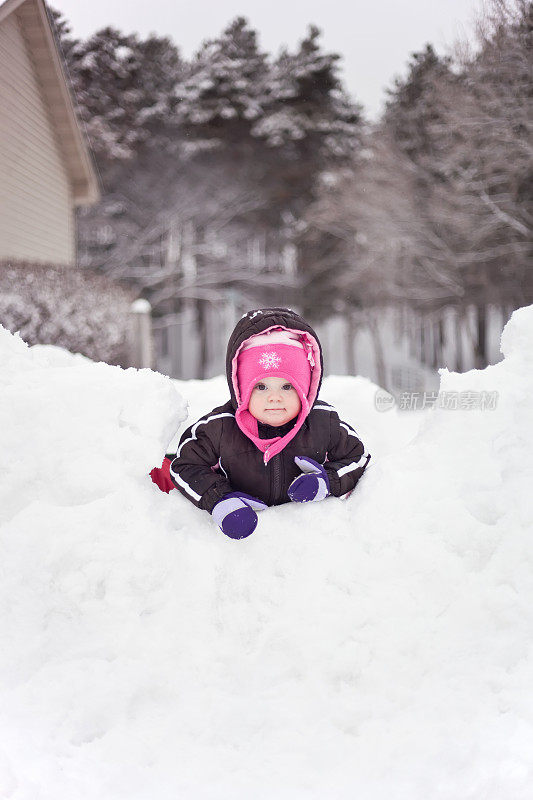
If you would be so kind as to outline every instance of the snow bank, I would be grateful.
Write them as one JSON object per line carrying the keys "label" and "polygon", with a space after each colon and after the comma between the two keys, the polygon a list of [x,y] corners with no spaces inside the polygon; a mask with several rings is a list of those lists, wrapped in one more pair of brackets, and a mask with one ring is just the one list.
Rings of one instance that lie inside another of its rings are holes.
{"label": "snow bank", "polygon": [[[375,459],[348,502],[331,498],[316,506],[285,506],[264,511],[254,536],[237,543],[219,534],[209,518],[176,493],[162,495],[145,477],[186,412],[170,381],[149,371],[122,370],[30,347],[0,330],[1,507],[0,600],[1,631],[0,797],[16,800],[144,800],[248,798],[359,798],[363,800],[520,800],[530,797],[533,778],[533,562],[533,509],[528,497],[533,478],[533,306],[514,313],[502,336],[503,362],[461,375],[441,370],[441,391],[499,392],[496,409],[462,411],[436,408],[421,414],[375,411],[372,384],[360,378],[329,378],[322,392],[360,432]],[[196,416],[226,398],[222,380],[178,384]]]}

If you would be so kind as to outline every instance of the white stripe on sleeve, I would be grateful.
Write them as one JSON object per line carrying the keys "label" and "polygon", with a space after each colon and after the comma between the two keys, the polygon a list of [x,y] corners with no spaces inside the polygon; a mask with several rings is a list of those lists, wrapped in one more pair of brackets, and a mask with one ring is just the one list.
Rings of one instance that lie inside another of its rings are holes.
{"label": "white stripe on sleeve", "polygon": [[[369,455],[364,452],[357,462],[349,464],[341,468],[337,471],[338,476],[341,477],[346,474],[359,468],[365,466],[369,459]],[[363,462],[363,458],[367,458],[364,464]]]}
{"label": "white stripe on sleeve", "polygon": [[349,424],[343,422],[339,422],[340,426],[345,428],[348,432],[350,434],[356,436],[356,438],[358,438],[357,433]]}
{"label": "white stripe on sleeve", "polygon": [[202,419],[195,423],[191,430],[191,434],[190,438],[186,439],[178,448],[176,453],[176,457],[179,456],[181,451],[185,444],[196,439],[196,432],[197,428],[201,425],[206,424],[213,420],[221,418],[226,417],[234,418],[234,414],[225,412],[223,413],[211,416],[204,420]]}
{"label": "white stripe on sleeve", "polygon": [[197,494],[182,478],[171,469],[170,472],[176,482],[192,497],[197,501],[201,501],[201,495]]}

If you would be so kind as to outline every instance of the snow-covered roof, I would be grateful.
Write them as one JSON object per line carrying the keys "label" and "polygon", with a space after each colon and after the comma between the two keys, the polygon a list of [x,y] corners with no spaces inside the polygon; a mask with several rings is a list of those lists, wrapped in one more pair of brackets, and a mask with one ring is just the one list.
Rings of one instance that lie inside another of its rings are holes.
{"label": "snow-covered roof", "polygon": [[51,115],[71,184],[75,203],[79,205],[87,205],[96,202],[100,195],[97,176],[93,165],[89,147],[80,123],[58,47],[43,0],[0,0],[0,24],[10,15],[15,13],[20,24],[35,66],[45,103]]}

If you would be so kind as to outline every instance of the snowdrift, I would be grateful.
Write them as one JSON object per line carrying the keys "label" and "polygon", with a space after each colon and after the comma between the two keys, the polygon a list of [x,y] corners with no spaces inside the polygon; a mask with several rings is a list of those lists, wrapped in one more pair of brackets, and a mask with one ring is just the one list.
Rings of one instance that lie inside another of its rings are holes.
{"label": "snowdrift", "polygon": [[[533,503],[533,306],[515,311],[502,336],[503,361],[484,370],[458,374],[441,371],[441,391],[498,392],[497,407],[480,410],[433,409],[422,413],[374,410],[374,385],[362,378],[327,378],[321,395],[358,429],[374,460],[349,500],[329,499],[316,506],[285,506],[266,510],[253,537],[236,542],[221,535],[208,517],[175,492],[166,497],[147,479],[147,471],[159,462],[175,429],[186,420],[186,403],[170,380],[150,371],[120,370],[51,348],[32,347],[0,328],[0,627],[0,797],[12,800],[220,800],[228,798],[321,798],[371,800],[512,800],[530,799],[533,782]],[[225,398],[223,379],[178,384],[194,418]]]}

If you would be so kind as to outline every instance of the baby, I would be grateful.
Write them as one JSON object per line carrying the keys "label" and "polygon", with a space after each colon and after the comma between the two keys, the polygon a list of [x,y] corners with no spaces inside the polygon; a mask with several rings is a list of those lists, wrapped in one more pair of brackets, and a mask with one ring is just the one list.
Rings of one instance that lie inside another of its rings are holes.
{"label": "baby", "polygon": [[257,526],[257,513],[269,506],[290,502],[318,502],[331,495],[338,497],[352,491],[371,459],[353,428],[341,420],[332,405],[318,399],[323,371],[322,353],[317,335],[303,319],[290,309],[269,308],[251,311],[241,318],[230,337],[227,350],[226,369],[231,399],[202,417],[184,432],[175,455],[166,455],[162,468],[151,470],[152,480],[165,492],[175,487],[196,506],[209,512],[224,534],[235,539],[246,538]]}

